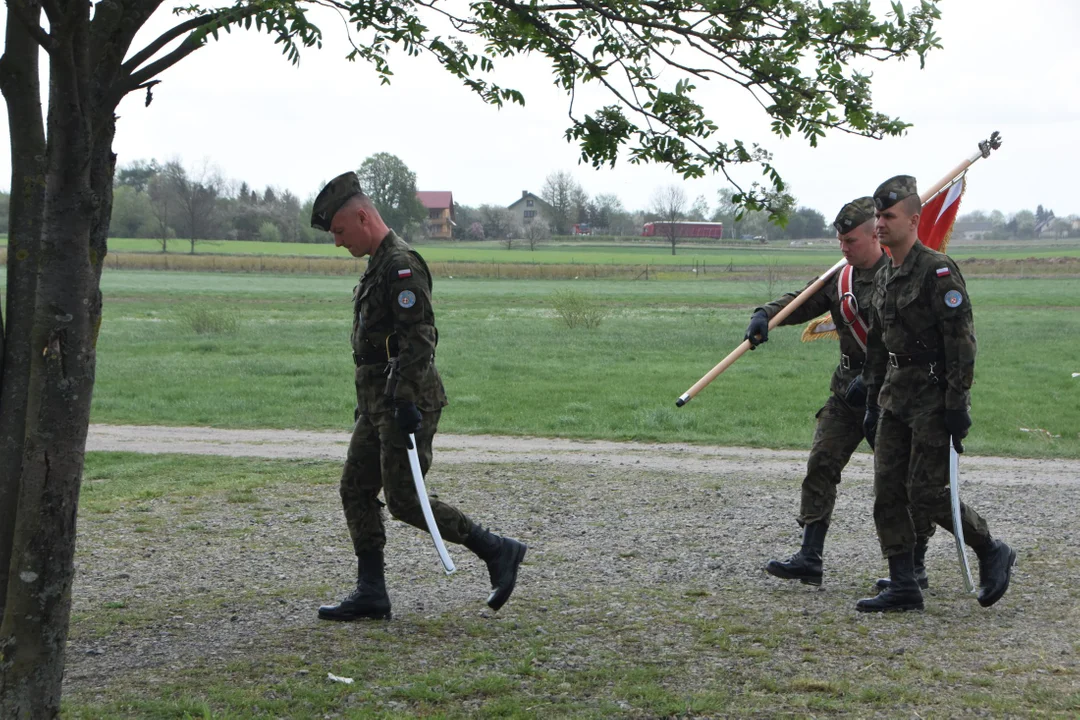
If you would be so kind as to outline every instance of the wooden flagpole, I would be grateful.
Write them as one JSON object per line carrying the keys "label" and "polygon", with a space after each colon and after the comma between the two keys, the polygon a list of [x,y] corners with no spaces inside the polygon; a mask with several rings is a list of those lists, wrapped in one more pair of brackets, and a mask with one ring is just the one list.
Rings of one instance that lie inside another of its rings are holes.
{"label": "wooden flagpole", "polygon": [[[978,151],[964,160],[928,190],[921,194],[920,201],[924,205],[941,191],[952,184],[973,164],[981,158],[988,158],[991,151],[999,148],[1001,144],[1000,134],[994,130],[989,139],[978,143]],[[745,340],[676,400],[676,407],[682,407],[751,348],[750,340]],[[777,326],[810,297],[820,290],[833,274],[849,263],[843,258],[820,276],[789,303],[770,319],[769,326],[770,331]]]}

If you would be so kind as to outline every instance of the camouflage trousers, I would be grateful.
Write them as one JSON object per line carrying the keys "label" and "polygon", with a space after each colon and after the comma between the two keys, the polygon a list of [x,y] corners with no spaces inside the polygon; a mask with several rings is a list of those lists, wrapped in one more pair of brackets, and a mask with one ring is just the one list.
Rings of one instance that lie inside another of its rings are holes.
{"label": "camouflage trousers", "polygon": [[815,522],[830,523],[837,495],[837,486],[841,480],[841,474],[863,437],[862,424],[864,413],[864,406],[851,406],[834,393],[817,413],[817,423],[807,467],[807,473],[802,484],[800,514],[797,520],[801,526]]}
{"label": "camouflage trousers", "polygon": [[[385,532],[379,493],[382,489],[390,514],[395,518],[427,532],[427,530],[409,464],[405,438],[390,412],[360,415],[354,428],[340,484],[340,493],[347,524],[356,554],[385,547]],[[449,542],[464,543],[473,522],[456,508],[440,501],[432,494],[429,498],[433,514],[442,537]],[[423,413],[422,427],[415,436],[421,469],[426,477],[432,461],[432,440],[435,435],[441,411]]]}
{"label": "camouflage trousers", "polygon": [[[934,412],[917,415],[907,421],[888,410],[882,410],[875,441],[874,517],[882,553],[885,558],[911,551],[917,536],[927,531],[914,518],[920,518],[952,532],[953,526],[949,485],[949,437],[944,425],[943,412]],[[961,502],[961,521],[966,543],[974,548],[984,547],[991,539],[986,521],[970,507]]]}

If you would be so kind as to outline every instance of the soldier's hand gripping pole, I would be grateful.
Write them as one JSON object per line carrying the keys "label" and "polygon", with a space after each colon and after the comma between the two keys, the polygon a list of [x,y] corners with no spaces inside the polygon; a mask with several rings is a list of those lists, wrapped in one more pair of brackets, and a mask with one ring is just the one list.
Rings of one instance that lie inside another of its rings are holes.
{"label": "soldier's hand gripping pole", "polygon": [[[409,432],[405,436],[409,463],[418,499],[426,525],[446,574],[452,574],[456,569],[443,540],[432,511],[419,459],[418,448],[414,433]],[[389,336],[387,340],[388,366],[388,377],[386,387],[386,395],[392,402],[395,397],[398,383],[398,357],[389,355],[392,349]]]}
{"label": "soldier's hand gripping pole", "polygon": [[[699,392],[730,366],[742,355],[751,348],[750,340],[745,340],[738,346],[681,396],[676,401],[677,407],[682,407]],[[836,272],[849,263],[846,259],[842,259],[813,282],[786,306],[770,319],[769,324],[770,331],[777,326],[810,297],[823,287],[826,281]]]}

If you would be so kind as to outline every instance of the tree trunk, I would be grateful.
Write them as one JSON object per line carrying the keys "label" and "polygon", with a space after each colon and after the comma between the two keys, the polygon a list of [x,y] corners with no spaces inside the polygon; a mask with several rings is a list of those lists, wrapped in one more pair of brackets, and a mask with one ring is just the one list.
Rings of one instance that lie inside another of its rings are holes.
{"label": "tree trunk", "polygon": [[[30,362],[30,335],[36,286],[44,195],[45,133],[40,99],[39,46],[9,12],[4,53],[0,61],[0,88],[6,100],[10,130],[12,168],[7,269],[6,321],[4,325],[3,354],[0,358],[0,618],[4,615],[11,562],[25,432],[25,422]],[[28,10],[35,18],[41,11],[36,4]]]}
{"label": "tree trunk", "polygon": [[[24,441],[9,575],[0,638],[0,717],[51,718],[58,716],[70,612],[76,518],[95,370],[95,338],[100,319],[99,276],[104,254],[101,211],[111,210],[111,173],[106,193],[101,197],[92,190],[92,178],[98,182],[112,160],[95,151],[95,141],[106,140],[106,155],[112,139],[111,110],[95,134],[94,117],[100,117],[89,90],[88,17],[74,12],[52,27],[53,37],[62,38],[70,52],[50,53],[50,86],[44,198],[33,307],[15,315],[9,301],[9,319],[32,318]],[[7,390],[9,374],[5,367],[4,385]]]}

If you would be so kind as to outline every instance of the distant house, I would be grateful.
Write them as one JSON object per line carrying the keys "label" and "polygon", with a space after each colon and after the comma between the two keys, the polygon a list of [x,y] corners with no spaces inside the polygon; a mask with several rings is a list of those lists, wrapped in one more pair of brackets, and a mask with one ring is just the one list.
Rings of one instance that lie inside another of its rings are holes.
{"label": "distant house", "polygon": [[966,240],[981,239],[993,231],[993,224],[988,221],[967,221],[965,222],[957,221],[953,228],[953,236]]}
{"label": "distant house", "polygon": [[521,198],[512,203],[507,208],[513,216],[515,224],[523,228],[536,222],[541,222],[549,226],[552,224],[553,210],[551,206],[539,197],[528,191],[523,191]]}
{"label": "distant house", "polygon": [[453,204],[452,191],[417,191],[417,197],[428,213],[426,224],[426,231],[429,238],[451,240],[454,225],[453,214]]}

